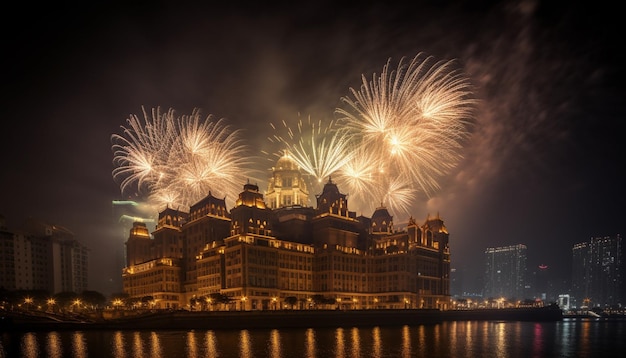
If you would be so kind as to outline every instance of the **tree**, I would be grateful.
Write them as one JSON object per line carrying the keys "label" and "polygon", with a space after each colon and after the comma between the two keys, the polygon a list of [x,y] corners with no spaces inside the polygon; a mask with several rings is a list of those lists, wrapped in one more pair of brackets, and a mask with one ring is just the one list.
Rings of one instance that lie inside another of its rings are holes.
{"label": "tree", "polygon": [[111,295],[111,301],[113,305],[117,307],[121,306],[128,307],[130,302],[130,296],[128,293],[122,292],[120,293],[115,293]]}
{"label": "tree", "polygon": [[58,293],[54,296],[55,300],[59,306],[59,307],[64,308],[69,308],[78,298],[79,300],[79,295],[76,293],[72,291],[64,291],[59,293]]}
{"label": "tree", "polygon": [[82,292],[81,296],[81,300],[87,305],[92,307],[93,308],[103,307],[106,303],[106,298],[102,293],[95,291],[86,290]]}
{"label": "tree", "polygon": [[312,296],[312,299],[315,305],[320,305],[324,304],[325,300],[324,296],[320,294],[316,294]]}
{"label": "tree", "polygon": [[142,296],[141,299],[140,298],[142,308],[150,307],[150,303],[154,300],[154,297],[150,295],[146,295],[148,296]]}
{"label": "tree", "polygon": [[233,301],[232,298],[226,295],[219,293],[212,293],[208,296],[211,301],[211,304],[220,304],[227,305],[231,303]]}
{"label": "tree", "polygon": [[289,297],[285,297],[284,302],[288,305],[293,309],[295,305],[296,305],[298,301],[297,297],[293,296],[287,296]]}

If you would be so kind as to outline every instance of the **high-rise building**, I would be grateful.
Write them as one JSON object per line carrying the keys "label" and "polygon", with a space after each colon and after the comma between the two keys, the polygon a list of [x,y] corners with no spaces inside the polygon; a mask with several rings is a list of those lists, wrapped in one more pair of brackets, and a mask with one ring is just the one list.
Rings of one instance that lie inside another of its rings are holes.
{"label": "high-rise building", "polygon": [[590,242],[582,242],[573,245],[572,250],[572,268],[571,272],[572,276],[571,283],[571,296],[570,298],[571,306],[579,308],[585,305],[585,298],[589,297],[590,289],[590,282],[591,246]]}
{"label": "high-rise building", "polygon": [[2,269],[0,275],[0,286],[10,290],[42,290],[54,294],[61,292],[74,292],[79,293],[88,289],[88,275],[89,249],[76,240],[73,233],[64,227],[30,219],[25,223],[23,228],[17,231],[7,229],[4,217],[0,217],[0,265]]}
{"label": "high-rise building", "polygon": [[[419,226],[412,217],[406,227],[400,231],[393,227],[393,219],[385,207],[379,207],[371,218],[358,217],[348,209],[347,197],[330,178],[317,198],[317,208],[305,206],[299,192],[288,200],[279,199],[275,184],[287,169],[293,178],[299,178],[290,158],[281,157],[268,186],[275,208],[268,205],[256,184],[245,183],[233,209],[227,211],[223,200],[209,196],[191,207],[184,220],[172,221],[168,229],[180,236],[183,246],[181,261],[174,260],[168,252],[146,249],[156,255],[137,258],[129,250],[130,264],[123,270],[124,291],[139,302],[148,300],[156,307],[164,308],[217,309],[272,309],[288,307],[309,308],[448,308],[450,304],[450,259],[447,229],[438,215]],[[144,233],[136,239],[131,231],[126,248],[135,240],[153,242],[165,228],[162,212],[152,240]],[[144,227],[137,222],[136,227],[143,232]]]}
{"label": "high-rise building", "polygon": [[512,299],[516,300],[525,299],[526,273],[527,257],[526,255],[527,247],[522,244],[508,246],[491,248],[487,248],[485,252],[485,268],[483,297],[496,299],[501,298]]}
{"label": "high-rise building", "polygon": [[593,237],[588,241],[575,244],[572,248],[572,294],[577,307],[613,307],[623,305],[623,254],[622,237],[618,234],[614,236]]}
{"label": "high-rise building", "polygon": [[116,229],[117,233],[113,239],[119,244],[114,246],[121,249],[114,251],[114,255],[111,259],[113,263],[111,266],[110,272],[106,272],[107,282],[107,289],[111,292],[118,293],[122,291],[122,284],[120,274],[127,263],[126,251],[124,249],[124,243],[128,237],[129,231],[133,229],[135,223],[143,223],[150,234],[155,230],[156,219],[150,213],[150,206],[134,200],[112,200],[112,226]]}

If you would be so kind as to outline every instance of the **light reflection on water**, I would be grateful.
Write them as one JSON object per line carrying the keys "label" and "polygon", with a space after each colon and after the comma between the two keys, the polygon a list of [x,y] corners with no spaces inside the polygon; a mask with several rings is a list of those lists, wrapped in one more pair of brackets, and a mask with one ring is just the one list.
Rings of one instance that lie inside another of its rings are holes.
{"label": "light reflection on water", "polygon": [[125,345],[125,340],[124,336],[121,331],[117,331],[113,334],[111,346],[112,344],[112,349],[113,357],[116,358],[125,358],[125,353],[124,349]]}
{"label": "light reflection on water", "polygon": [[378,358],[382,357],[382,348],[381,335],[380,328],[378,327],[374,327],[372,331],[372,338],[373,346],[371,352],[372,350],[372,355],[370,355],[374,358]]}
{"label": "light reflection on water", "polygon": [[56,332],[51,332],[47,337],[46,351],[48,356],[48,357],[55,358],[60,358],[63,356],[59,353],[62,352],[62,346],[60,337],[58,333]]}
{"label": "light reflection on water", "polygon": [[559,322],[505,322],[471,321],[447,322],[430,325],[387,327],[361,327],[249,330],[131,331],[99,331],[39,332],[3,332],[0,338],[0,358],[11,357],[75,357],[79,358],[96,357],[133,358],[151,357],[239,357],[243,358],[264,357],[277,358],[300,357],[306,358],[397,357],[562,357],[579,357],[610,356],[612,352],[623,352],[625,348],[626,321],[565,321]]}
{"label": "light reflection on water", "polygon": [[37,341],[36,335],[32,333],[28,333],[23,337],[22,344],[22,352],[25,357],[30,358],[34,358],[39,356],[39,345]]}
{"label": "light reflection on water", "polygon": [[306,357],[309,358],[314,358],[316,357],[315,340],[315,331],[310,328],[306,330]]}
{"label": "light reflection on water", "polygon": [[335,341],[335,346],[336,344],[335,353],[335,357],[340,358],[344,358],[345,354],[344,349],[344,329],[342,328],[338,328],[337,330],[336,328]]}

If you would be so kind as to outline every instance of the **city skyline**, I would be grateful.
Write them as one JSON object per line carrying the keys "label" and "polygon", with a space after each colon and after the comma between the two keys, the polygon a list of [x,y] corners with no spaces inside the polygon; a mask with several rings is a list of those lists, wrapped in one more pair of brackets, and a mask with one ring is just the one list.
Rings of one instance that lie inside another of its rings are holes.
{"label": "city skyline", "polygon": [[[110,173],[114,169],[110,138],[131,115],[141,115],[142,106],[189,113],[196,107],[245,131],[248,144],[257,152],[270,149],[269,138],[274,132],[268,123],[295,122],[300,119],[331,121],[342,97],[381,70],[389,58],[393,63],[423,52],[443,61],[456,60],[467,74],[479,102],[476,115],[477,125],[458,165],[437,183],[442,187],[428,199],[416,199],[409,212],[418,219],[440,213],[451,231],[450,244],[453,267],[481,270],[484,248],[522,243],[528,246],[530,267],[545,263],[561,276],[571,269],[561,253],[593,236],[624,234],[623,187],[619,177],[625,161],[618,147],[623,137],[624,93],[617,26],[608,13],[574,4],[562,7],[537,1],[512,1],[471,4],[456,1],[443,4],[426,2],[409,6],[368,5],[347,9],[320,3],[298,7],[206,8],[183,4],[173,6],[84,8],[79,16],[63,15],[55,20],[43,17],[46,9],[17,11],[17,15],[42,24],[47,32],[30,27],[6,32],[9,60],[2,113],[9,136],[2,141],[4,167],[0,180],[0,213],[6,217],[9,228],[18,226],[29,216],[68,227],[94,252],[113,254],[125,244],[113,224],[111,202],[124,198]],[[98,255],[92,263],[101,269],[91,277],[95,289],[114,276],[109,255]],[[258,170],[266,173],[272,163],[264,162]]]}

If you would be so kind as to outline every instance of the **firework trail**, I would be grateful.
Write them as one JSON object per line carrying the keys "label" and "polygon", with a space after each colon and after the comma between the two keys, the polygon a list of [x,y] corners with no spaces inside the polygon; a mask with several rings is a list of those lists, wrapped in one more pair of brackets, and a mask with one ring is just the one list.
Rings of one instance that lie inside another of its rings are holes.
{"label": "firework trail", "polygon": [[158,211],[167,206],[186,210],[210,192],[217,197],[236,199],[249,171],[243,168],[249,163],[240,136],[240,131],[231,129],[223,119],[216,120],[210,115],[203,119],[198,109],[194,109],[191,115],[177,116],[172,108],[164,113],[159,108],[153,109],[149,115],[143,107],[144,120],[133,114],[127,121],[128,125],[122,127],[122,134],[111,135],[114,169],[112,173],[115,180],[120,183],[120,189],[123,195],[135,195],[146,198],[148,203]]}
{"label": "firework trail", "polygon": [[320,188],[330,176],[340,170],[351,160],[352,156],[351,144],[346,130],[338,127],[334,122],[324,123],[320,120],[316,122],[309,117],[307,121],[298,120],[295,130],[283,120],[281,126],[277,127],[270,123],[275,132],[274,136],[267,138],[273,143],[277,144],[281,147],[276,155],[282,156],[283,153],[288,152],[290,156],[303,171],[311,177],[311,188]]}
{"label": "firework trail", "polygon": [[472,124],[475,103],[469,82],[452,62],[435,61],[434,58],[420,53],[407,63],[404,58],[400,60],[396,69],[392,69],[389,59],[380,75],[373,74],[371,81],[363,75],[360,90],[350,89],[351,95],[341,99],[347,108],[338,108],[339,122],[345,125],[352,148],[359,154],[338,173],[339,185],[345,186],[362,205],[367,202],[382,203],[397,212],[406,212],[410,203],[420,192],[428,197],[440,189],[439,181],[454,168],[462,158],[461,150],[465,141],[469,137]]}

